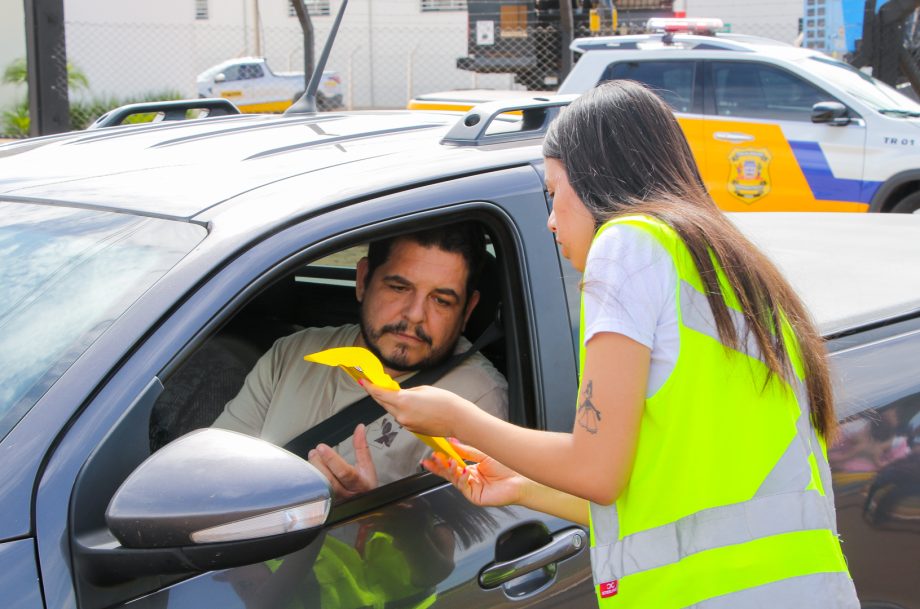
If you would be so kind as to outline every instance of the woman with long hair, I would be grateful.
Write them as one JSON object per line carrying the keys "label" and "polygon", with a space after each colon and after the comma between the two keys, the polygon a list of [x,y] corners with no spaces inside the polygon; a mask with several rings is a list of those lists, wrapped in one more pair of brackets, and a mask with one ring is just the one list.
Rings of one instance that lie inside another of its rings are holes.
{"label": "woman with long hair", "polygon": [[424,466],[449,480],[477,505],[519,504],[590,526],[592,567],[599,606],[649,609],[819,608],[860,607],[839,544],[825,443],[834,433],[835,417],[824,344],[802,303],[775,266],[728,221],[707,193],[683,133],[667,105],[640,84],[615,80],[580,96],[551,125],[544,142],[546,188],[554,203],[548,224],[567,259],[583,273],[580,352],[581,374],[572,433],[535,431],[497,419],[451,393],[428,387],[390,391],[366,385],[366,390],[412,432],[460,438],[459,453],[474,464],[455,463],[436,453]]}

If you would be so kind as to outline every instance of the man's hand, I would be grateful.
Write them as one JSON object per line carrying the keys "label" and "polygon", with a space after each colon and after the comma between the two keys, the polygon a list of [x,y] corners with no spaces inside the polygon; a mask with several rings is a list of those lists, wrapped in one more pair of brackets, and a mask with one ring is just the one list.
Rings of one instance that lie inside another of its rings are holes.
{"label": "man's hand", "polygon": [[379,485],[375,467],[371,457],[366,437],[365,425],[361,424],[354,429],[353,440],[356,462],[354,467],[346,461],[332,448],[325,444],[320,444],[308,453],[308,459],[331,483],[334,497],[339,500],[346,499],[373,489]]}

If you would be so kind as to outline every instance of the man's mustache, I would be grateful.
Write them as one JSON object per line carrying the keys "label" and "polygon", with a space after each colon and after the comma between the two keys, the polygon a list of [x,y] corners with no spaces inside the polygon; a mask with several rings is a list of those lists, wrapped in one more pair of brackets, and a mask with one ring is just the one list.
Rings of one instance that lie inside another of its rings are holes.
{"label": "man's mustache", "polygon": [[[392,333],[405,334],[409,325],[405,320],[398,323],[385,325],[380,330],[379,335],[382,335],[386,333]],[[431,346],[434,340],[424,331],[422,327],[417,325],[412,331],[415,336],[426,343]]]}

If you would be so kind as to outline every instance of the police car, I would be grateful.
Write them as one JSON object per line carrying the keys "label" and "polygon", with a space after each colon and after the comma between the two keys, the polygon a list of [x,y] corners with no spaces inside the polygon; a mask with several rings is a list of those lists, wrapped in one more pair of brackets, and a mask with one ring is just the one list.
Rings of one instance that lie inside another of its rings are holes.
{"label": "police car", "polygon": [[[869,75],[817,51],[797,47],[765,38],[716,32],[723,27],[719,19],[651,19],[648,25],[653,34],[578,38],[570,46],[579,59],[558,90],[559,94],[579,94],[609,79],[633,79],[649,85],[671,105],[687,137],[709,191],[722,209],[738,211],[857,211],[912,212],[920,208],[920,105]],[[445,100],[463,100],[462,91],[452,96],[444,92],[413,98],[409,108],[457,109]]]}
{"label": "police car", "polygon": [[708,187],[716,202],[726,210],[894,211],[911,213],[920,207],[920,105],[877,80],[822,53],[763,38],[710,32],[722,28],[719,20],[658,20],[650,20],[649,29],[659,32],[646,35],[576,39],[570,47],[582,56],[558,92],[579,93],[604,81],[621,78],[642,81],[657,91],[673,108],[687,136]]}

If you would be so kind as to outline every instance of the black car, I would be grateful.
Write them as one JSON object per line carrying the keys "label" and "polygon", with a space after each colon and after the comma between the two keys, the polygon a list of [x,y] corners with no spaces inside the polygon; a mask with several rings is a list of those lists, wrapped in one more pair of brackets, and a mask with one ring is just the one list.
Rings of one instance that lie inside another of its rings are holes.
{"label": "black car", "polygon": [[[586,530],[572,523],[521,508],[474,508],[441,479],[422,472],[334,505],[324,478],[303,460],[261,441],[206,428],[235,394],[253,363],[278,338],[302,328],[356,321],[355,264],[368,241],[424,227],[473,220],[482,228],[494,263],[482,286],[483,298],[466,330],[472,340],[497,319],[503,336],[482,351],[508,379],[511,420],[547,430],[571,430],[577,384],[578,275],[559,255],[545,224],[549,213],[539,143],[561,100],[479,106],[464,116],[446,113],[380,112],[278,116],[238,115],[73,133],[0,146],[0,541],[0,606],[14,609],[262,607],[593,607]],[[920,216],[840,214],[746,214],[733,218],[781,267],[801,292],[830,341],[843,424],[841,439],[830,451],[843,547],[864,607],[920,607],[920,374]],[[382,553],[372,541],[381,539],[397,552]]]}

